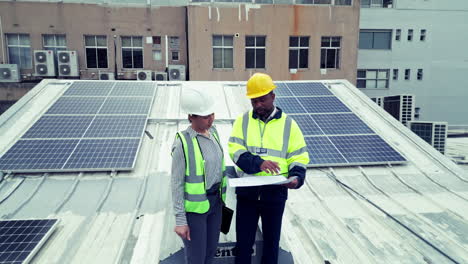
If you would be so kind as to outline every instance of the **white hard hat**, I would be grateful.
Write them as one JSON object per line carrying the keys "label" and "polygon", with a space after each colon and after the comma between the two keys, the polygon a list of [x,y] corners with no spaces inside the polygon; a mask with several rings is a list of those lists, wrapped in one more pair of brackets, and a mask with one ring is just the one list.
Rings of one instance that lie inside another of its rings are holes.
{"label": "white hard hat", "polygon": [[181,97],[180,101],[181,103],[181,107],[184,112],[188,114],[192,114],[202,116],[206,116],[214,113],[214,99],[206,91],[189,87],[186,87],[181,90]]}

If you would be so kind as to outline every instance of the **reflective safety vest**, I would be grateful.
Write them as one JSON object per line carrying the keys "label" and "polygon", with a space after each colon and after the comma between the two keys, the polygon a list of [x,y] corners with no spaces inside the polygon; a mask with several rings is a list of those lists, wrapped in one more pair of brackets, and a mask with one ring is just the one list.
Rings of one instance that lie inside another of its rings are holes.
{"label": "reflective safety vest", "polygon": [[[177,137],[181,139],[184,152],[186,168],[185,175],[185,203],[185,211],[202,214],[207,212],[209,210],[210,206],[206,193],[206,189],[205,162],[196,136],[191,138],[187,131],[177,132]],[[220,186],[221,197],[224,203],[226,196],[226,187],[227,183],[225,165],[223,156],[222,161],[222,180]],[[217,142],[221,147],[217,131],[213,127],[212,132]]]}
{"label": "reflective safety vest", "polygon": [[[260,155],[262,159],[269,160],[277,162],[280,168],[280,172],[283,176],[288,177],[288,171],[295,166],[300,166],[305,168],[309,161],[309,157],[306,144],[302,133],[296,122],[290,117],[282,112],[280,118],[274,118],[265,123],[259,119],[253,118],[253,111],[251,110],[238,118],[234,123],[232,133],[228,144],[230,157],[236,163],[241,155],[247,151],[254,155]],[[262,171],[254,175],[273,175]]]}

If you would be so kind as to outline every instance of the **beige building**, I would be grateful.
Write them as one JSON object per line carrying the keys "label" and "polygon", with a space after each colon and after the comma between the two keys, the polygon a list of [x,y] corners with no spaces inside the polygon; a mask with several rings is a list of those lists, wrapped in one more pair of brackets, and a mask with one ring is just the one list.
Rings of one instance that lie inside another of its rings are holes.
{"label": "beige building", "polygon": [[[99,79],[99,72],[109,72],[116,75],[116,79],[135,79],[138,70],[167,71],[168,65],[186,65],[186,80],[246,80],[254,71],[269,72],[276,80],[327,79],[346,79],[352,82],[356,81],[357,49],[359,26],[359,1],[334,1],[327,4],[282,4],[224,3],[200,3],[188,2],[184,5],[172,6],[92,4],[0,1],[0,11],[2,30],[2,51],[0,55],[0,63],[19,64],[22,81],[42,79],[36,74],[34,50],[73,50],[78,53],[79,79]],[[310,1],[297,1],[295,3],[307,3]]]}
{"label": "beige building", "polygon": [[353,6],[307,5],[242,5],[234,7],[222,6],[218,7],[206,6],[188,6],[189,72],[191,80],[246,80],[254,72],[260,71],[270,73],[274,79],[289,80],[318,79],[346,79],[352,82],[356,79],[357,49],[359,26],[359,2],[355,0]]}

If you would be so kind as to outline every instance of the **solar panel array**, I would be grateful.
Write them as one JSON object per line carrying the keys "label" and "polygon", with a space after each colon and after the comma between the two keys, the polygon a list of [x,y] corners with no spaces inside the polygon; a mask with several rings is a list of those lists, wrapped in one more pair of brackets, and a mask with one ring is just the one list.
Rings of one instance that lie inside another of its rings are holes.
{"label": "solar panel array", "polygon": [[0,170],[18,172],[34,172],[88,170],[92,171],[101,170],[129,170],[133,168],[156,89],[154,84],[150,83],[102,81],[98,82],[88,81],[75,81],[63,94],[45,113],[0,159]]}
{"label": "solar panel array", "polygon": [[58,222],[57,219],[37,219],[33,220],[6,220],[0,221],[0,264],[18,264],[27,263],[32,259],[34,255],[47,240],[50,236],[56,227]]}
{"label": "solar panel array", "polygon": [[397,163],[404,163],[406,159],[380,137],[355,114],[323,84],[318,82],[279,82],[275,91],[276,97],[275,104],[295,120],[304,134],[309,153],[311,166],[336,166]]}

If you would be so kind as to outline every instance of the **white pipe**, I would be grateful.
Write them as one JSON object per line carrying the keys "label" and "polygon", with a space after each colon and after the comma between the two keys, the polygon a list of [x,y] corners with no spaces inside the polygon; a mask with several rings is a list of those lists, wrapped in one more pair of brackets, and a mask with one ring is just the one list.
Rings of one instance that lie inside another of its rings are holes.
{"label": "white pipe", "polygon": [[168,47],[168,37],[169,36],[165,35],[165,40],[166,54],[165,58],[166,62],[166,69],[168,66],[168,60],[169,56],[168,51],[169,50]]}
{"label": "white pipe", "polygon": [[3,63],[6,63],[6,57],[4,44],[3,33],[3,29],[1,19],[1,15],[0,17],[0,32],[2,47],[2,59]]}

